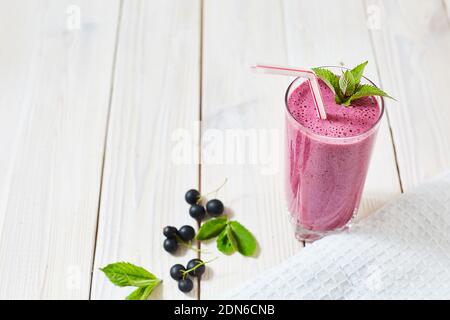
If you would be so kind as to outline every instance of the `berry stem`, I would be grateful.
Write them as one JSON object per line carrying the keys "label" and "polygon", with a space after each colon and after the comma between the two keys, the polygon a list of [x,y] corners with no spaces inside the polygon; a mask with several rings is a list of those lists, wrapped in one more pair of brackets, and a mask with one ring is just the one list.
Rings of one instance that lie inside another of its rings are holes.
{"label": "berry stem", "polygon": [[190,269],[183,271],[181,271],[183,278],[184,279],[188,273],[189,273],[195,270],[201,266],[205,265],[214,261],[218,259],[220,257],[215,257],[215,258],[208,261],[205,261],[198,264],[194,267]]}
{"label": "berry stem", "polygon": [[227,183],[228,179],[229,178],[225,178],[223,182],[219,187],[212,191],[204,195],[201,195],[198,200],[197,203],[198,204],[202,201],[204,197],[208,197],[206,196],[213,194],[214,192],[216,196],[219,190],[220,192],[220,188],[221,190],[223,186]]}
{"label": "berry stem", "polygon": [[192,241],[191,241],[188,243],[185,242],[180,239],[179,245],[180,244],[182,246],[186,247],[187,249],[192,250],[195,252],[207,252],[206,250],[202,250],[197,248],[194,248],[193,245]]}
{"label": "berry stem", "polygon": [[175,238],[177,242],[178,243],[183,245],[187,244],[183,241],[185,240],[183,240],[176,234],[175,233]]}

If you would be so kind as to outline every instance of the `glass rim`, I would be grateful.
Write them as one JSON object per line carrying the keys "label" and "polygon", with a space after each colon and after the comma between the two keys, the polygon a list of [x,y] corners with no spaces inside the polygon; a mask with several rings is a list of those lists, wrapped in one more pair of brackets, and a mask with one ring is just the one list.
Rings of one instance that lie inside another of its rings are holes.
{"label": "glass rim", "polygon": [[[376,96],[380,99],[381,103],[379,103],[381,111],[379,117],[375,123],[368,129],[356,135],[344,137],[335,137],[323,135],[317,133],[306,127],[302,124],[294,117],[289,109],[288,102],[289,97],[289,93],[291,89],[295,82],[303,78],[297,77],[289,84],[286,90],[285,97],[285,110],[290,120],[294,122],[301,130],[305,132],[310,136],[317,138],[319,140],[323,140],[344,142],[354,140],[358,140],[370,135],[374,131],[377,129],[383,117],[384,113],[385,105],[383,96]],[[349,68],[341,66],[322,66],[319,68],[335,68],[343,70],[349,70]],[[362,76],[364,79],[374,86],[378,88],[378,87],[373,81],[366,77]]]}

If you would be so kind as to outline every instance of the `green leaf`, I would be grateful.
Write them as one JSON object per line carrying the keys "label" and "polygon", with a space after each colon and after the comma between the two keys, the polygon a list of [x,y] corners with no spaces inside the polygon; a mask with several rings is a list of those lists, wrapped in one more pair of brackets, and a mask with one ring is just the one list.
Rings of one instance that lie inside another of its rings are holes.
{"label": "green leaf", "polygon": [[145,287],[140,287],[135,290],[129,295],[126,298],[126,300],[148,300],[149,297],[153,291],[159,284],[161,281],[157,280],[154,284],[149,285]]}
{"label": "green leaf", "polygon": [[360,82],[368,62],[366,61],[351,69],[346,71],[339,77],[329,70],[324,68],[314,68],[312,69],[320,79],[324,81],[333,91],[335,95],[335,102],[348,107],[353,101],[366,96],[382,96],[396,100],[380,89],[376,87],[367,84],[361,85]]}
{"label": "green leaf", "polygon": [[381,96],[393,99],[396,100],[380,89],[374,86],[365,84],[360,86],[356,92],[349,98],[348,103],[349,104],[353,101],[363,97],[370,96]]}
{"label": "green leaf", "polygon": [[342,105],[346,107],[349,107],[351,103],[351,101],[352,100],[348,99],[343,102],[341,102]]}
{"label": "green leaf", "polygon": [[339,92],[340,91],[339,86],[339,76],[335,74],[329,70],[324,68],[312,68],[312,69],[317,76],[318,77],[327,84],[328,87],[335,93]]}
{"label": "green leaf", "polygon": [[246,229],[243,225],[236,221],[232,221],[227,225],[230,227],[235,238],[236,239],[237,249],[242,255],[247,256],[251,256],[255,253],[257,245],[257,241],[250,231]]}
{"label": "green leaf", "polygon": [[228,224],[226,227],[220,234],[217,239],[217,246],[218,250],[227,255],[230,255],[234,253],[237,249],[236,244],[236,240]]}
{"label": "green leaf", "polygon": [[368,63],[368,61],[364,61],[366,62],[361,63],[351,70],[351,72],[353,76],[355,83],[358,84],[360,83],[362,75],[363,75],[364,71],[365,68]]}
{"label": "green leaf", "polygon": [[146,289],[146,287],[139,287],[131,293],[126,297],[126,300],[141,300],[142,295],[143,296]]}
{"label": "green leaf", "polygon": [[345,71],[339,79],[339,86],[342,93],[344,97],[346,97],[350,96],[354,93],[355,87],[356,85],[355,80],[350,70],[346,71]]}
{"label": "green leaf", "polygon": [[208,221],[202,225],[197,234],[196,239],[199,240],[207,240],[215,237],[221,233],[223,231],[227,224],[227,217],[221,217],[219,218],[213,219]]}
{"label": "green leaf", "polygon": [[118,262],[116,263],[110,264],[99,270],[103,271],[110,281],[114,284],[121,287],[130,286],[142,287],[152,285],[156,282],[160,281],[154,275],[143,268],[127,262]]}
{"label": "green leaf", "polygon": [[234,233],[230,225],[228,224],[225,230],[227,234],[229,240],[231,244],[234,249],[234,251],[238,250],[238,244]]}

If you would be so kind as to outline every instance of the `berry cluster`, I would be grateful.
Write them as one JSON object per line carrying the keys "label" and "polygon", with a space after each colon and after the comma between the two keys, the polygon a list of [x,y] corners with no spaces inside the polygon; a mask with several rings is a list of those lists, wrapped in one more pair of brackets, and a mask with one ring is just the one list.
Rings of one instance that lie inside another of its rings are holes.
{"label": "berry cluster", "polygon": [[[190,216],[195,219],[196,219],[199,224],[205,218],[207,214],[212,217],[217,217],[223,214],[224,210],[224,205],[220,200],[214,199],[207,201],[206,208],[201,204],[202,198],[199,191],[194,189],[186,191],[185,198],[186,202],[191,205],[189,212]],[[191,291],[193,288],[193,282],[188,276],[199,278],[205,271],[205,265],[206,263],[199,259],[194,259],[189,261],[186,267],[180,264],[176,264],[171,267],[170,272],[171,277],[178,282],[178,286],[179,290],[186,293]],[[196,233],[193,227],[186,225],[178,229],[172,226],[167,226],[163,228],[163,233],[166,238],[164,241],[163,246],[166,251],[170,253],[175,253],[181,243],[191,248],[191,241],[195,238]],[[217,192],[221,187],[220,187],[215,191]]]}
{"label": "berry cluster", "polygon": [[[200,227],[196,235],[194,227],[186,225],[178,229],[172,226],[164,226],[163,233],[166,238],[163,244],[164,249],[170,253],[175,253],[180,244],[199,252],[203,252],[198,248],[193,248],[192,242],[195,238],[199,247],[200,241],[208,240],[216,238],[218,250],[227,255],[238,252],[245,256],[254,256],[257,246],[257,241],[248,229],[237,221],[230,221],[224,213],[224,205],[219,199],[208,200],[205,207],[201,205],[202,197],[197,190],[192,189],[185,193],[185,199],[191,206],[189,211],[190,215],[198,221]],[[115,262],[101,269],[112,283],[122,287],[127,286],[138,287],[125,299],[132,300],[146,300],[161,281],[154,275],[142,267],[126,262]],[[186,267],[180,264],[173,265],[170,269],[170,276],[177,281],[179,290],[186,293],[192,291],[194,284],[191,278],[195,277],[200,278],[205,272],[207,264],[218,258],[204,262],[199,259],[193,259],[188,262]],[[209,220],[202,224],[201,222],[207,215],[215,218]],[[217,193],[227,181],[225,178],[224,183],[213,192]],[[208,193],[205,197],[212,194]]]}
{"label": "berry cluster", "polygon": [[224,206],[222,202],[218,199],[214,199],[207,201],[206,206],[206,211],[205,207],[200,204],[201,196],[198,190],[192,189],[187,191],[185,195],[185,199],[188,204],[191,204],[189,211],[190,216],[200,222],[205,218],[207,214],[212,217],[217,217],[223,214],[224,210]]}
{"label": "berry cluster", "polygon": [[180,264],[176,264],[171,267],[170,272],[171,277],[178,282],[178,286],[179,290],[186,293],[191,291],[193,288],[193,282],[188,276],[200,278],[204,274],[205,270],[205,264],[202,260],[198,259],[193,259],[188,262],[186,267]]}
{"label": "berry cluster", "polygon": [[170,253],[175,253],[178,248],[179,243],[188,243],[194,239],[196,234],[194,228],[190,226],[186,225],[178,229],[172,226],[167,226],[163,228],[163,233],[166,238],[163,243],[163,246],[166,251]]}

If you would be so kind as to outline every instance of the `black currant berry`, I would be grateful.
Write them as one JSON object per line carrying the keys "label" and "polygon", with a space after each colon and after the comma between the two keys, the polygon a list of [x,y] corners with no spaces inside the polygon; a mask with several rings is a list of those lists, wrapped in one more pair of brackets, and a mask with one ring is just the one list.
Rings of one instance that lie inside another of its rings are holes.
{"label": "black currant berry", "polygon": [[164,240],[163,246],[166,251],[170,253],[174,253],[177,249],[178,248],[178,244],[176,240],[177,239],[170,238],[168,238]]}
{"label": "black currant berry", "polygon": [[183,279],[179,280],[178,285],[179,290],[185,293],[190,292],[193,288],[193,283],[191,279],[187,278],[185,279]]}
{"label": "black currant berry", "polygon": [[191,206],[189,210],[189,213],[191,217],[200,221],[204,219],[206,215],[206,212],[204,207],[200,205],[195,204]]}
{"label": "black currant berry", "polygon": [[193,205],[194,204],[196,204],[200,197],[200,192],[194,189],[191,189],[186,192],[185,197],[186,202]]}
{"label": "black currant berry", "polygon": [[193,268],[200,264],[203,264],[195,269],[189,272],[190,275],[196,277],[201,277],[205,271],[205,265],[204,265],[202,260],[198,259],[193,259],[189,261],[186,268],[188,270]]}
{"label": "black currant berry", "polygon": [[174,264],[170,269],[170,276],[175,280],[180,280],[183,278],[183,274],[182,272],[186,271],[185,267],[183,265],[179,264]]}
{"label": "black currant berry", "polygon": [[220,216],[224,211],[224,206],[222,202],[220,200],[216,199],[211,199],[213,200],[209,200],[206,205],[206,210],[208,213],[210,215],[214,217]]}
{"label": "black currant berry", "polygon": [[166,236],[168,238],[176,238],[176,236],[178,232],[177,228],[176,228],[172,226],[166,226],[165,228],[164,226],[163,232],[164,236]]}
{"label": "black currant berry", "polygon": [[180,228],[178,232],[179,236],[183,241],[188,242],[194,239],[195,235],[195,230],[193,227],[186,225]]}

